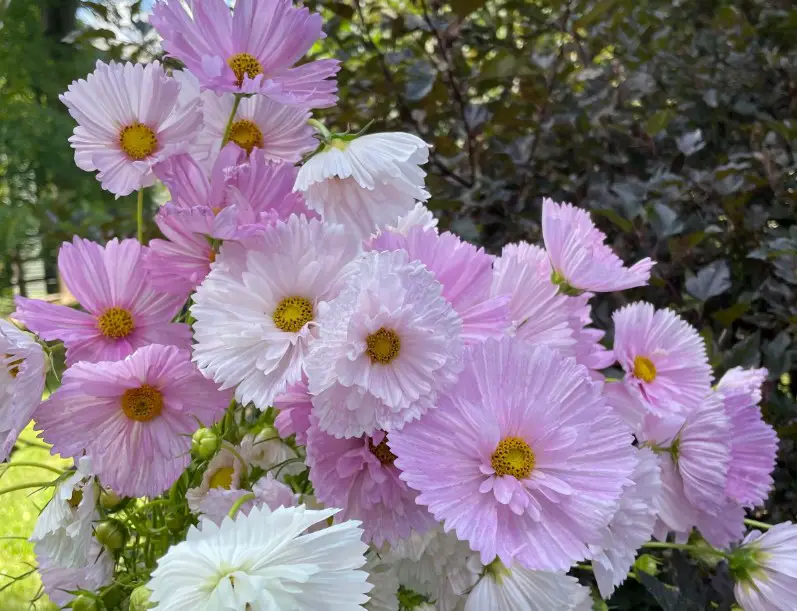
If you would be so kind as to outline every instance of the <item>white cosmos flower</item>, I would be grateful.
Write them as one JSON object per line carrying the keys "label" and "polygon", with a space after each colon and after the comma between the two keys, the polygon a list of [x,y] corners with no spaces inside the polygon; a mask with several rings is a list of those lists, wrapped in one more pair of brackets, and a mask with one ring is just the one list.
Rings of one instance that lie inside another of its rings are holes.
{"label": "white cosmos flower", "polygon": [[248,242],[244,254],[235,249],[229,252],[238,262],[245,253],[244,265],[216,265],[196,291],[191,312],[194,317],[194,360],[205,375],[211,377],[224,389],[235,387],[235,398],[242,404],[253,402],[258,409],[266,409],[287,385],[301,381],[304,361],[328,301],[337,297],[343,285],[340,271],[358,253],[359,243],[342,228],[291,214],[288,220],[278,222],[261,236]]}
{"label": "white cosmos flower", "polygon": [[362,531],[357,521],[349,521],[307,534],[308,528],[334,515],[338,510],[311,511],[299,506],[271,511],[266,507],[255,508],[247,515],[240,515],[234,520],[226,518],[219,527],[207,520],[189,529],[186,540],[170,548],[159,561],[148,586],[159,611],[315,611],[321,607],[327,611],[350,611],[361,609],[372,586],[366,581],[368,574],[360,569],[365,563],[366,545],[361,541]]}
{"label": "white cosmos flower", "polygon": [[519,566],[509,569],[496,562],[487,567],[485,575],[473,589],[468,597],[464,611],[579,611],[590,608],[591,603],[588,589],[578,583],[577,579],[568,575],[550,572],[529,570]]}
{"label": "white cosmos flower", "polygon": [[423,230],[434,229],[437,233],[438,220],[428,208],[423,204],[418,202],[410,212],[399,218],[394,226],[388,226],[386,230],[406,236],[413,227],[420,226]]}
{"label": "white cosmos flower", "polygon": [[113,579],[114,563],[113,555],[105,549],[95,538],[90,537],[87,562],[77,567],[65,566],[45,554],[40,543],[35,546],[39,574],[41,578],[45,593],[49,596],[50,600],[60,608],[72,601],[74,597],[69,591],[84,590],[95,591],[111,583]]}
{"label": "white cosmos flower", "polygon": [[98,488],[93,476],[91,459],[85,456],[79,459],[76,471],[56,487],[52,499],[43,509],[37,521],[30,539],[35,542],[40,553],[48,558],[51,564],[66,568],[84,567],[89,561],[93,530],[93,523],[99,519],[96,505]]}
{"label": "white cosmos flower", "polygon": [[425,173],[419,166],[427,162],[429,145],[416,136],[401,132],[365,135],[351,140],[335,139],[322,151],[306,161],[299,171],[294,190],[304,192],[306,206],[322,215],[325,221],[342,224],[361,239],[365,239],[377,229],[396,224],[399,218],[412,210],[416,201],[426,201],[430,196],[424,186]]}
{"label": "white cosmos flower", "polygon": [[643,448],[637,452],[638,462],[631,475],[632,483],[623,490],[619,505],[613,518],[604,531],[601,545],[589,545],[592,556],[592,563],[601,596],[605,599],[609,598],[617,586],[624,582],[633,563],[639,548],[650,539],[657,521],[656,503],[661,487],[659,460],[649,448]]}
{"label": "white cosmos flower", "polygon": [[40,345],[34,341],[32,337],[5,320],[0,320],[0,387],[0,461],[6,460],[20,433],[31,420],[36,409],[40,405],[45,382],[46,368],[45,355]]}
{"label": "white cosmos flower", "polygon": [[364,605],[368,611],[399,611],[399,603],[397,595],[400,584],[394,567],[387,563],[376,553],[371,552],[368,557],[368,561],[365,567],[369,574],[368,581],[374,587],[369,593],[370,600]]}

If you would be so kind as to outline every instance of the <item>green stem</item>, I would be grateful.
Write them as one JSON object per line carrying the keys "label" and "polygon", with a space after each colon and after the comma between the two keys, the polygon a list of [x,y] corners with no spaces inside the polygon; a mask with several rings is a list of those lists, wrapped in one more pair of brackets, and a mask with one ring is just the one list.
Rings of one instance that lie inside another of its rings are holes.
{"label": "green stem", "polygon": [[686,551],[695,550],[701,551],[705,552],[705,549],[699,549],[697,546],[689,544],[681,544],[662,542],[655,542],[651,541],[643,544],[641,547],[651,549],[673,549]]}
{"label": "green stem", "polygon": [[316,130],[320,134],[324,141],[328,141],[332,139],[332,135],[328,128],[324,124],[319,121],[315,119],[308,120],[308,124]]}
{"label": "green stem", "polygon": [[144,193],[144,189],[142,188],[138,190],[137,203],[137,237],[139,242],[143,245],[144,227],[143,213]]}
{"label": "green stem", "polygon": [[578,569],[592,572],[594,570],[592,566],[591,565],[583,564],[578,564],[576,565]]}
{"label": "green stem", "polygon": [[242,98],[240,94],[235,94],[235,97],[231,113],[227,122],[222,140],[221,147],[222,149],[229,141],[232,128],[238,108],[240,104]]}
{"label": "green stem", "polygon": [[228,515],[231,519],[235,519],[237,513],[242,506],[247,502],[256,498],[256,495],[253,493],[248,493],[241,497],[234,503],[229,512]]}
{"label": "green stem", "polygon": [[33,483],[21,484],[8,487],[0,489],[0,496],[4,495],[4,494],[26,489],[35,488],[46,488],[51,486],[53,482],[35,482]]}
{"label": "green stem", "polygon": [[63,474],[65,472],[63,471],[48,465],[35,462],[21,461],[15,461],[2,465],[7,468],[10,467],[19,467],[23,466],[28,467],[35,467],[44,469],[49,470],[59,475]]}
{"label": "green stem", "polygon": [[761,529],[765,531],[773,527],[772,525],[754,520],[750,519],[745,519],[744,522],[747,525],[752,527]]}

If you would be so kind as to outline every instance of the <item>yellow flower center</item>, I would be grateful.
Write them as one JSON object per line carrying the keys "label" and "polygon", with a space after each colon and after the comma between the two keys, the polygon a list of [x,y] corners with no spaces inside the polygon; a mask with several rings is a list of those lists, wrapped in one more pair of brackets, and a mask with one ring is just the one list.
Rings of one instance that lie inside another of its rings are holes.
{"label": "yellow flower center", "polygon": [[122,308],[115,307],[111,307],[102,314],[98,319],[98,328],[103,335],[110,338],[117,339],[126,337],[132,333],[134,329],[134,323],[132,315],[129,311]]}
{"label": "yellow flower center", "polygon": [[366,338],[367,347],[366,352],[373,362],[378,362],[383,364],[387,364],[397,357],[400,351],[401,344],[400,339],[396,332],[389,329],[381,328]]}
{"label": "yellow flower center", "polygon": [[388,444],[388,437],[386,433],[384,437],[378,445],[374,445],[373,441],[369,436],[368,443],[369,450],[373,453],[383,466],[393,466],[396,457],[392,452]]}
{"label": "yellow flower center", "polygon": [[75,489],[72,494],[68,501],[67,501],[69,506],[74,509],[78,507],[82,501],[83,497],[83,492],[79,489]]}
{"label": "yellow flower center", "polygon": [[217,253],[215,249],[211,249],[208,256],[210,263],[211,263],[215,262],[217,255]]}
{"label": "yellow flower center", "polygon": [[655,365],[648,357],[638,356],[634,360],[634,376],[647,383],[651,383],[655,380],[657,373]]}
{"label": "yellow flower center", "polygon": [[137,160],[141,160],[152,154],[156,149],[158,145],[158,140],[154,131],[146,125],[139,123],[134,123],[124,127],[120,133],[119,140],[122,149],[130,159]]}
{"label": "yellow flower center", "polygon": [[140,387],[126,390],[122,396],[122,409],[126,416],[132,420],[143,422],[149,421],[159,416],[163,408],[163,395],[159,390],[149,385],[145,384]]}
{"label": "yellow flower center", "polygon": [[244,78],[246,76],[253,78],[263,73],[263,67],[254,56],[248,53],[237,53],[227,59],[228,66],[232,69],[236,77],[237,83],[239,87],[243,84]]}
{"label": "yellow flower center", "polygon": [[507,437],[499,442],[497,447],[491,456],[491,465],[497,475],[501,476],[510,475],[518,479],[525,479],[529,477],[535,465],[535,457],[529,445],[523,440],[517,437]]}
{"label": "yellow flower center", "polygon": [[276,326],[281,330],[287,332],[297,332],[301,330],[305,324],[313,320],[314,314],[312,304],[309,300],[301,297],[289,297],[282,300],[277,306],[273,314],[273,319]]}
{"label": "yellow flower center", "polygon": [[250,153],[254,147],[263,148],[263,136],[262,132],[255,122],[246,119],[242,119],[234,122],[230,130],[230,140],[234,142],[248,153]]}
{"label": "yellow flower center", "polygon": [[[18,359],[10,362],[6,365],[8,369],[9,374],[14,378],[18,376],[20,369],[19,370],[20,365],[24,362],[24,359]],[[5,352],[5,359],[13,358],[14,355]]]}
{"label": "yellow flower center", "polygon": [[228,490],[231,488],[234,471],[234,467],[223,467],[214,472],[210,478],[209,483],[209,488],[222,488]]}

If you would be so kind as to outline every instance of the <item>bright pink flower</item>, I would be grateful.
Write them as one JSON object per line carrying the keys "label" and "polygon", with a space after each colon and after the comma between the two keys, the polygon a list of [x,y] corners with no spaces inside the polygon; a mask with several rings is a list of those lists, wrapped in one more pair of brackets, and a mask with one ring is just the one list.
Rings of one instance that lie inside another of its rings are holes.
{"label": "bright pink flower", "polygon": [[280,437],[285,438],[295,435],[296,443],[302,445],[306,443],[308,430],[310,426],[310,416],[312,409],[311,396],[308,391],[306,378],[299,383],[289,385],[285,392],[276,397],[273,402],[273,407],[280,411],[273,423],[279,432]]}
{"label": "bright pink flower", "polygon": [[146,249],[136,240],[112,240],[104,246],[75,237],[71,243],[64,243],[59,252],[58,260],[59,272],[66,286],[86,311],[21,297],[16,298],[17,309],[14,317],[47,341],[61,340],[65,344],[67,364],[71,365],[80,361],[98,362],[121,360],[138,348],[152,343],[171,344],[187,348],[191,340],[191,331],[187,325],[170,322],[183,304],[183,298],[157,293],[150,284],[146,270],[142,264]]}
{"label": "bright pink flower", "polygon": [[419,226],[410,228],[406,236],[394,231],[383,232],[371,242],[370,249],[380,251],[406,250],[411,260],[421,261],[443,286],[442,294],[462,319],[462,338],[467,343],[474,343],[490,337],[500,337],[506,334],[510,327],[508,304],[509,295],[491,297],[492,269],[495,258],[483,250],[463,241],[457,236],[448,232],[438,234],[435,228],[425,230]]}
{"label": "bright pink flower", "polygon": [[87,454],[92,457],[95,473],[103,483],[124,496],[156,496],[168,488],[190,463],[191,434],[202,424],[210,425],[223,413],[229,403],[231,393],[218,391],[215,384],[202,376],[191,362],[189,352],[175,347],[154,344],[139,349],[122,361],[95,363],[80,362],[66,370],[60,387],[40,408],[37,415],[37,429],[42,431],[44,440],[53,445],[53,453],[74,458]]}
{"label": "bright pink flower", "polygon": [[545,247],[549,255],[555,275],[555,280],[576,289],[597,292],[611,292],[647,285],[654,262],[648,258],[643,259],[630,268],[624,267],[622,260],[605,244],[606,236],[595,226],[587,212],[568,203],[558,204],[547,198],[543,200],[542,225]]}
{"label": "bright pink flower", "polygon": [[150,21],[163,38],[163,46],[169,55],[178,58],[199,80],[202,88],[214,91],[265,95],[280,103],[311,108],[332,106],[336,100],[337,83],[333,78],[339,68],[339,61],[330,59],[314,61],[293,67],[323,35],[321,15],[310,13],[307,8],[295,8],[290,0],[238,0],[232,13],[224,0],[197,0],[191,3],[191,13],[177,0],[160,1],[155,4]]}
{"label": "bright pink flower", "polygon": [[508,566],[515,562],[535,570],[564,570],[589,554],[587,544],[600,544],[603,530],[612,518],[635,463],[631,434],[603,402],[599,385],[590,379],[587,369],[543,346],[535,347],[507,338],[468,347],[465,370],[454,388],[438,400],[438,406],[419,421],[409,423],[400,431],[390,433],[390,442],[402,479],[421,493],[416,499],[460,538],[468,541],[486,565],[497,557]]}
{"label": "bright pink flower", "polygon": [[624,383],[644,399],[640,404],[653,413],[661,415],[671,412],[691,409],[700,403],[709,393],[712,375],[704,343],[697,330],[669,309],[657,310],[650,303],[636,302],[614,312],[613,319],[615,326],[614,353],[626,373]]}
{"label": "bright pink flower", "polygon": [[435,523],[426,509],[416,504],[415,499],[418,494],[399,478],[400,472],[393,463],[395,459],[386,434],[379,430],[371,436],[341,439],[330,436],[319,429],[316,421],[308,430],[307,451],[307,463],[310,468],[310,477],[318,500],[330,507],[341,507],[342,511],[336,517],[336,521],[355,519],[362,520],[365,533],[364,540],[379,546],[385,541],[392,542],[409,537],[412,531],[424,532]]}
{"label": "bright pink flower", "polygon": [[178,100],[180,85],[178,81],[168,76],[158,62],[147,64],[104,64],[98,60],[96,70],[86,78],[73,82],[60,98],[78,124],[69,140],[75,150],[75,161],[78,167],[87,171],[99,170],[97,177],[104,188],[119,197],[155,183],[152,167],[170,156],[187,150],[202,124],[202,113],[197,109],[198,99],[180,107]]}

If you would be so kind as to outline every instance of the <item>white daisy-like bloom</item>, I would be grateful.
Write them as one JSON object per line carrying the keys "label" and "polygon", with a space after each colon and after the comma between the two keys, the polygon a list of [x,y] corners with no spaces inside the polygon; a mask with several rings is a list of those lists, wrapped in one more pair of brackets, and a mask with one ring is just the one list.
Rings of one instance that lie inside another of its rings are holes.
{"label": "white daisy-like bloom", "polygon": [[376,553],[371,552],[368,556],[368,561],[364,568],[369,573],[368,582],[374,586],[369,593],[370,600],[364,606],[369,611],[399,611],[399,603],[397,595],[400,584],[394,567],[387,563]]}
{"label": "white daisy-like bloom", "polygon": [[236,451],[236,455],[227,448],[222,447],[220,451],[211,459],[203,474],[202,481],[198,487],[187,489],[186,496],[189,507],[193,512],[203,515],[207,518],[219,523],[228,512],[236,500],[248,492],[240,489],[242,476],[247,474],[248,464],[243,464],[237,456],[243,457],[242,453]]}
{"label": "white daisy-like bloom", "polygon": [[428,161],[429,145],[415,135],[401,132],[364,135],[351,140],[336,138],[321,151],[305,162],[298,174],[294,190],[303,192],[307,206],[321,215],[323,219],[329,222],[342,224],[361,239],[365,239],[377,229],[396,224],[401,217],[412,211],[417,201],[426,201],[431,197],[424,184],[425,172],[419,167]]}
{"label": "white daisy-like bloom", "polygon": [[91,458],[84,456],[79,459],[76,471],[56,487],[52,499],[43,509],[36,523],[30,540],[36,543],[37,549],[55,565],[65,568],[73,568],[85,566],[90,560],[90,549],[93,538],[93,523],[100,518],[96,508],[98,488],[93,475]]}
{"label": "white daisy-like bloom", "polygon": [[457,539],[454,532],[445,533],[441,525],[422,534],[414,532],[407,538],[398,541],[382,554],[386,562],[393,566],[400,584],[434,601],[437,611],[463,611],[467,593],[479,580],[484,568],[479,559],[479,554],[472,551],[467,543]]}
{"label": "white daisy-like bloom", "polygon": [[774,526],[764,533],[756,530],[749,532],[741,546],[732,553],[729,565],[736,584],[734,590],[736,600],[744,611],[791,611],[797,608],[797,526],[788,521]]}
{"label": "white daisy-like bloom", "polygon": [[654,453],[647,447],[637,451],[637,463],[631,476],[632,483],[624,488],[617,511],[603,534],[603,539],[600,545],[590,545],[595,576],[602,598],[608,599],[616,587],[625,581],[641,545],[650,539],[657,521],[656,502],[661,486],[659,461]]}
{"label": "white daisy-like bloom", "polygon": [[508,568],[495,561],[486,570],[485,574],[468,596],[464,611],[553,611],[581,611],[586,601],[591,604],[588,588],[580,585],[575,577],[552,572],[530,570],[519,566]]}
{"label": "white daisy-like bloom", "polygon": [[91,537],[87,562],[77,567],[65,566],[45,554],[41,544],[35,545],[35,551],[38,564],[38,570],[45,592],[53,603],[60,608],[70,603],[74,597],[70,592],[78,590],[98,591],[101,587],[108,585],[113,581],[114,561],[113,555],[105,549],[96,539]]}
{"label": "white daisy-like bloom", "polygon": [[160,611],[212,611],[229,610],[274,611],[279,610],[316,611],[321,603],[327,611],[350,611],[361,608],[368,599],[367,592],[373,587],[367,581],[368,573],[364,571],[366,545],[361,541],[362,531],[357,521],[349,521],[314,532],[306,532],[308,528],[333,516],[338,510],[313,511],[300,506],[271,511],[266,507],[255,508],[247,515],[238,515],[235,520],[227,518],[219,526],[203,519],[198,527],[190,527],[185,541],[171,547],[159,561],[148,586],[152,593],[150,599]]}
{"label": "white daisy-like bloom", "polygon": [[388,431],[400,429],[407,422],[417,418],[436,405],[437,395],[454,386],[464,365],[463,356],[462,321],[442,295],[442,286],[420,262],[409,260],[405,250],[365,253],[349,265],[350,278],[347,287],[338,298],[328,303],[328,316],[319,327],[319,336],[312,345],[306,368],[314,410],[322,430],[336,437],[357,437],[380,430]]}
{"label": "white daisy-like bloom", "polygon": [[8,457],[22,430],[28,425],[41,401],[46,375],[46,359],[42,347],[28,335],[6,320],[0,320],[0,355],[3,359],[0,363],[0,462]]}
{"label": "white daisy-like bloom", "polygon": [[[261,94],[241,99],[230,129],[229,139],[249,153],[255,148],[262,149],[267,160],[294,163],[299,161],[303,155],[316,149],[318,142],[314,136],[314,129],[307,123],[312,115],[308,109],[281,104]],[[174,77],[182,84],[181,99],[200,98],[204,124],[189,152],[200,164],[210,167],[220,151],[236,95],[232,93],[217,94],[209,90],[201,93],[198,79],[186,70],[174,72]]]}
{"label": "white daisy-like bloom", "polygon": [[279,480],[283,480],[285,475],[296,475],[307,468],[300,460],[292,460],[298,458],[297,452],[280,438],[276,430],[270,426],[255,435],[247,434],[241,441],[240,450],[250,463],[265,470],[273,470]]}
{"label": "white daisy-like bloom", "polygon": [[412,210],[405,215],[399,218],[395,225],[388,226],[386,230],[406,236],[413,227],[420,226],[423,230],[434,229],[437,233],[438,229],[438,220],[428,208],[423,203],[417,202]]}
{"label": "white daisy-like bloom", "polygon": [[203,374],[220,384],[222,389],[235,387],[235,397],[243,406],[251,402],[259,409],[266,409],[287,386],[301,381],[304,362],[328,302],[337,297],[343,286],[342,270],[357,254],[360,244],[341,227],[291,214],[287,221],[281,221],[247,244],[245,265],[239,274],[226,264],[215,266],[196,291],[191,311],[194,318],[194,360]]}

